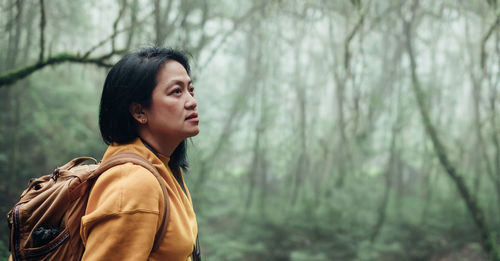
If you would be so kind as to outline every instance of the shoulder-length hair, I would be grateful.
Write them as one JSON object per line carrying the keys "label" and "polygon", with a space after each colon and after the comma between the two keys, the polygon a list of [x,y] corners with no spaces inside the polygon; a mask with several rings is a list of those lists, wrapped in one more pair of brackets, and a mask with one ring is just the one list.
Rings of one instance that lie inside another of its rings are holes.
{"label": "shoulder-length hair", "polygon": [[[99,120],[99,124],[101,135],[105,143],[109,145],[114,142],[121,144],[126,144],[131,142],[138,137],[137,122],[132,116],[129,110],[130,106],[133,102],[140,104],[145,108],[149,108],[152,103],[152,93],[157,83],[157,74],[166,62],[172,60],[179,62],[186,70],[189,76],[190,70],[187,56],[184,52],[169,48],[153,47],[149,47],[126,55],[111,68],[106,78],[103,89],[100,103]],[[170,157],[169,165],[174,172],[179,167],[187,170],[188,164],[186,157],[186,141],[184,140],[178,146]]]}

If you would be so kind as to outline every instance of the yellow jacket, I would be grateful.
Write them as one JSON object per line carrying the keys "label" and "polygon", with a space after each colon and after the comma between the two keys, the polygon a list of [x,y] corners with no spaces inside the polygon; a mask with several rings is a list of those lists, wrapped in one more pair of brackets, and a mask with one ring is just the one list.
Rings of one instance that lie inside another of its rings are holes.
{"label": "yellow jacket", "polygon": [[157,179],[143,167],[129,163],[114,167],[106,171],[98,178],[91,191],[85,215],[82,218],[80,234],[86,249],[82,260],[157,260],[180,261],[189,260],[196,240],[198,228],[190,194],[185,184],[186,194],[174,177],[167,164],[169,159],[159,154],[159,158],[147,148],[139,138],[127,145],[110,145],[104,155],[103,162],[119,152],[128,151],[138,153],[148,160],[155,166],[166,183],[170,205],[170,214],[167,231],[157,251],[151,252],[155,236],[160,227],[164,212],[163,193]]}

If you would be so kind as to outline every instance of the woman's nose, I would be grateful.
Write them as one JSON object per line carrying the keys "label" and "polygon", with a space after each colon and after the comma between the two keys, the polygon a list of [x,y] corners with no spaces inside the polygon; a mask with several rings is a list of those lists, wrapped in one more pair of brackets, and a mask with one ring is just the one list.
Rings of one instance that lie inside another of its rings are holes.
{"label": "woman's nose", "polygon": [[194,97],[190,94],[186,95],[188,96],[187,100],[185,104],[185,108],[187,109],[191,109],[191,110],[196,108],[197,107],[197,103]]}

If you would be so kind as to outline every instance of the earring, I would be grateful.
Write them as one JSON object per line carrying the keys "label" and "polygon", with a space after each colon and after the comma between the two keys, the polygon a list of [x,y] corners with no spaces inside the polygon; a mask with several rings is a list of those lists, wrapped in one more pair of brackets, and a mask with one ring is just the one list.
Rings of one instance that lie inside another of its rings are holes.
{"label": "earring", "polygon": [[147,120],[143,118],[141,119],[142,123],[145,123],[146,121]]}

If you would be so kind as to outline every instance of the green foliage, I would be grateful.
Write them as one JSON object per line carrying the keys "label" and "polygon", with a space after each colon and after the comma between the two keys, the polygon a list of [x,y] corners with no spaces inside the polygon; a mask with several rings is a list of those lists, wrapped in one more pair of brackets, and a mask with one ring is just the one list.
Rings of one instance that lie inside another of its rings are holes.
{"label": "green foliage", "polygon": [[8,250],[8,242],[6,242],[0,241],[0,260],[8,260],[10,253]]}

